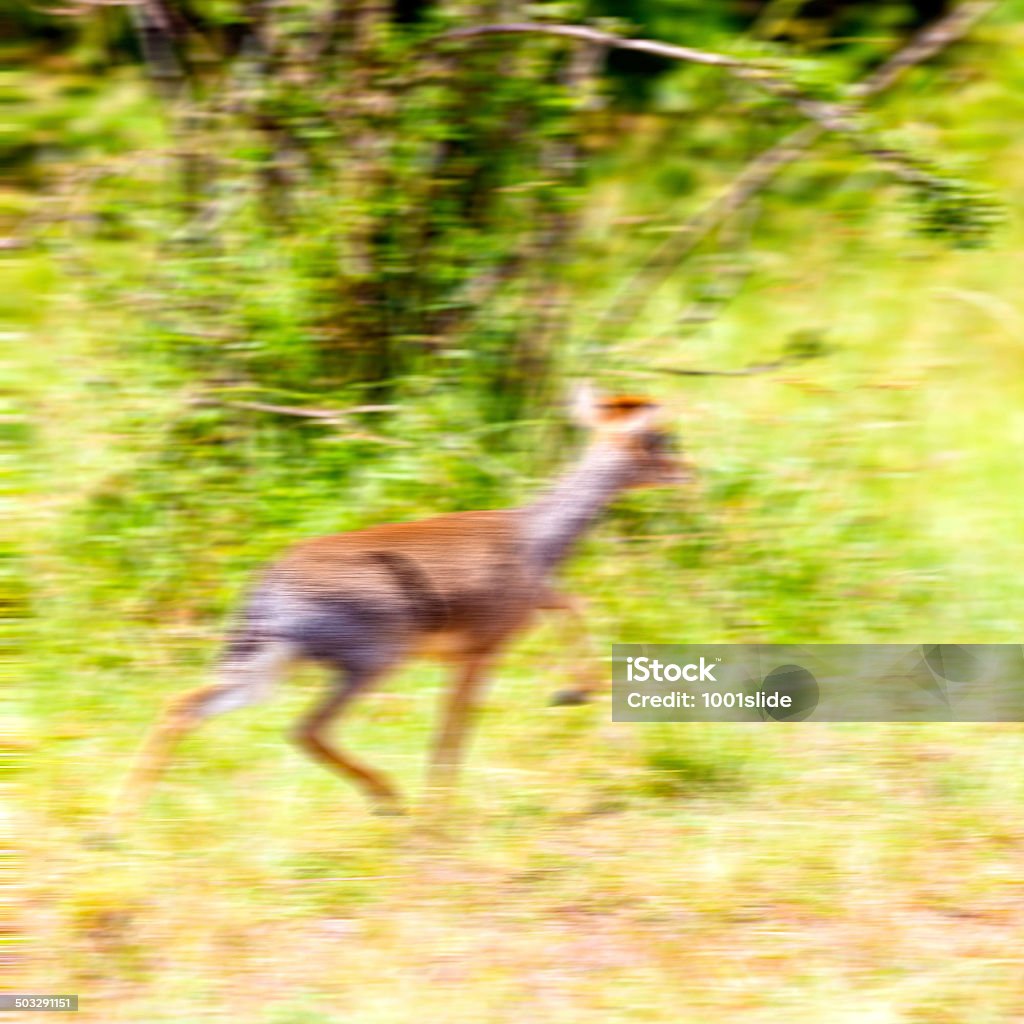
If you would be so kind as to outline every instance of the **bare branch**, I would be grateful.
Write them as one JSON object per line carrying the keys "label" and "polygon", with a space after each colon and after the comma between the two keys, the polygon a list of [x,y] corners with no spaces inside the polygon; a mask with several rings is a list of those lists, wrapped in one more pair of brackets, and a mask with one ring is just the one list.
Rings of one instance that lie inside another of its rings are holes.
{"label": "bare branch", "polygon": [[821,126],[823,130],[845,137],[862,153],[881,163],[902,180],[912,184],[929,184],[932,178],[909,154],[873,143],[858,123],[856,110],[846,105],[815,100],[781,77],[776,69],[728,55],[645,39],[623,37],[586,26],[575,25],[521,22],[463,27],[436,37],[435,42],[458,40],[490,35],[509,34],[537,34],[566,38],[600,46],[645,53],[671,60],[722,67],[735,77],[789,104],[805,117]]}
{"label": "bare branch", "polygon": [[817,357],[820,353],[813,349],[788,352],[775,360],[755,363],[733,370],[714,370],[679,367],[653,367],[652,369],[659,373],[677,376],[698,377],[734,377],[751,376],[770,372],[808,361]]}
{"label": "bare branch", "polygon": [[[651,40],[623,37],[586,26],[522,22],[461,27],[442,34],[435,41],[453,40],[500,34],[543,34],[583,41],[605,48],[627,49],[669,59],[733,69],[748,74],[775,74],[772,69],[725,54]],[[997,6],[997,0],[980,0],[962,4],[948,15],[925,29],[861,83],[849,90],[849,97],[857,99],[876,94],[891,87],[908,68],[927,60],[964,35],[974,24]]]}
{"label": "bare branch", "polygon": [[281,405],[256,401],[234,400],[221,400],[208,396],[202,396],[194,400],[194,404],[203,405],[211,405],[249,410],[291,417],[303,418],[328,423],[339,423],[348,416],[365,413],[392,411],[398,408],[396,405],[370,404],[355,406],[344,409],[322,409]]}
{"label": "bare branch", "polygon": [[654,368],[657,372],[677,376],[700,377],[731,377],[748,376],[771,372],[791,364],[795,360],[787,359],[779,359],[774,361],[752,364],[733,370],[711,370],[691,368],[661,367]]}
{"label": "bare branch", "polygon": [[879,94],[894,85],[909,68],[928,60],[964,36],[977,22],[990,13],[998,6],[997,0],[982,0],[982,2],[967,2],[956,8],[948,15],[922,30],[908,44],[893,55],[865,79],[849,90],[850,97],[859,99]]}
{"label": "bare branch", "polygon": [[649,40],[623,37],[586,26],[575,25],[522,22],[471,26],[455,29],[436,37],[435,42],[464,39],[489,35],[514,34],[540,34],[572,39],[604,47],[632,50],[669,59],[714,66],[750,70],[753,66],[747,62],[723,54]]}
{"label": "bare branch", "polygon": [[399,406],[382,404],[365,404],[337,410],[279,405],[256,401],[234,400],[220,400],[211,396],[196,396],[190,403],[194,405],[234,408],[303,419],[326,426],[340,428],[332,439],[340,441],[359,441],[395,447],[413,447],[413,443],[403,439],[386,436],[354,428],[344,423],[347,417],[355,414],[392,411]]}

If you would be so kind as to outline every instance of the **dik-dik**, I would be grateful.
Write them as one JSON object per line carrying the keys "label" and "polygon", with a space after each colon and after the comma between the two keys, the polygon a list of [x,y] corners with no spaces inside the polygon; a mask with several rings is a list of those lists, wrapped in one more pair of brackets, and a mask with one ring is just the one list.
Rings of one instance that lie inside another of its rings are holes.
{"label": "dik-dik", "polygon": [[[591,433],[581,458],[535,501],[514,509],[454,513],[414,522],[382,525],[298,543],[257,578],[227,641],[213,684],[186,693],[173,700],[144,743],[117,810],[120,815],[138,805],[167,760],[174,742],[209,716],[264,700],[289,666],[301,659],[325,664],[332,676],[328,694],[295,726],[294,739],[309,755],[359,785],[381,811],[399,810],[398,793],[384,776],[327,742],[326,728],[358,697],[408,660],[429,654],[452,666],[452,678],[431,759],[431,782],[450,786],[461,755],[469,719],[501,651],[531,624],[539,610],[560,609],[571,613],[579,630],[577,603],[555,590],[552,580],[576,541],[620,492],[636,487],[677,483],[687,478],[655,402],[639,397],[603,397],[583,388],[574,403],[575,419]],[[600,683],[593,678],[555,696],[558,703],[583,703]]]}

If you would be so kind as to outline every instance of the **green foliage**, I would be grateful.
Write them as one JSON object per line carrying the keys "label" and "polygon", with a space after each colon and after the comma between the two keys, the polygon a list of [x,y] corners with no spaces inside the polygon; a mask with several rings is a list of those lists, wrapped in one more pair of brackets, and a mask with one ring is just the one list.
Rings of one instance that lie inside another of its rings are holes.
{"label": "green foliage", "polygon": [[1005,221],[1005,210],[1002,204],[990,194],[971,182],[945,177],[937,177],[914,191],[916,227],[924,235],[949,239],[956,246],[966,248],[982,248],[989,240],[994,230]]}
{"label": "green foliage", "polygon": [[[382,29],[368,55],[366,91],[345,88],[359,62],[338,50],[321,76],[265,75],[237,44],[238,6],[194,4],[211,59],[193,61],[192,107],[164,106],[128,64],[92,79],[64,55],[62,38],[37,42],[57,63],[15,72],[14,185],[1,199],[9,227],[4,435],[11,442],[13,551],[0,582],[19,680],[3,694],[24,881],[23,968],[37,985],[82,991],[84,1020],[402,1021],[620,1020],[950,1020],[1007,1024],[1020,1018],[1019,891],[1021,733],[1018,726],[646,729],[607,722],[607,708],[547,709],[568,674],[553,625],[527,636],[499,667],[451,836],[365,816],[356,796],[281,740],[322,680],[301,674],[274,704],[218,719],[185,743],[177,766],[123,845],[104,844],[99,823],[132,749],[164,698],[201,681],[251,571],[297,538],[451,510],[512,505],[535,492],[577,448],[560,403],[569,376],[663,398],[698,474],[692,487],[625,497],[567,566],[567,588],[588,597],[596,640],[822,642],[1018,641],[1022,616],[1019,452],[1024,449],[1017,221],[1009,217],[979,250],[935,243],[980,238],[977,198],[941,183],[921,238],[879,175],[841,141],[822,144],[685,262],[660,265],[634,318],[607,332],[600,318],[643,262],[757,153],[795,125],[792,113],[705,67],[601,75],[594,109],[563,82],[568,48],[554,40],[501,39],[428,55],[424,40],[452,22],[429,14]],[[1019,23],[1004,20],[878,102],[876,124],[910,150],[949,156],[999,198],[1021,192]],[[753,5],[655,3],[615,9],[640,34],[773,56],[802,79],[848,82],[879,57],[911,5],[835,5],[808,27],[750,22]],[[442,675],[418,663],[361,704],[341,729],[343,740],[416,793]],[[732,377],[675,377],[659,368],[733,369],[778,358],[792,357],[778,372]],[[314,11],[286,4],[284,34],[298,46]],[[109,33],[118,61],[135,56]]]}
{"label": "green foliage", "polygon": [[749,784],[748,772],[753,771],[749,756],[755,744],[745,742],[745,736],[720,728],[714,731],[687,728],[660,729],[651,737],[644,754],[647,772],[642,778],[641,786],[648,795],[667,799],[692,797],[717,792],[742,792]]}

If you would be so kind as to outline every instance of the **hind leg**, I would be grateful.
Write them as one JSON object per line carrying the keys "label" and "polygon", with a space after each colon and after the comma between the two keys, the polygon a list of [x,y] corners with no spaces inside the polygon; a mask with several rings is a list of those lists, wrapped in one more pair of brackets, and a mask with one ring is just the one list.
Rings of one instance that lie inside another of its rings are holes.
{"label": "hind leg", "polygon": [[189,691],[174,698],[167,704],[162,714],[145,738],[112,812],[116,823],[134,814],[142,804],[168,762],[177,742],[206,719],[214,715],[253,704],[266,698],[284,670],[293,659],[292,647],[280,640],[263,645],[241,658],[232,658],[219,667],[218,682]]}
{"label": "hind leg", "polygon": [[324,733],[332,721],[336,719],[356,697],[368,687],[380,673],[365,671],[342,671],[338,677],[330,693],[301,720],[293,731],[293,739],[307,754],[341,776],[355,783],[371,799],[379,813],[401,813],[399,796],[392,784],[382,775],[326,741]]}

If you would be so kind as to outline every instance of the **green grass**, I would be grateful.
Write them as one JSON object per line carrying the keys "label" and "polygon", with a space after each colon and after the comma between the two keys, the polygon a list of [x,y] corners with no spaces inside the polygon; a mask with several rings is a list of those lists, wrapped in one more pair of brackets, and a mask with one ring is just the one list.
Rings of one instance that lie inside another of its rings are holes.
{"label": "green grass", "polygon": [[[225,614],[252,567],[293,538],[530,492],[540,468],[515,440],[508,456],[484,445],[451,392],[410,398],[385,429],[396,445],[338,439],[320,427],[299,445],[273,425],[188,411],[189,372],[152,339],[128,296],[146,288],[148,255],[139,244],[44,219],[30,247],[16,253],[6,293],[11,315],[8,434],[22,446],[14,461],[14,562],[9,601],[21,675],[8,694],[20,883],[10,990],[79,992],[83,1022],[237,1019],[266,1024],[627,1020],[940,1024],[1006,1024],[1024,1019],[1024,732],[1020,725],[642,726],[610,723],[607,705],[567,710],[544,706],[565,678],[551,627],[524,638],[499,671],[446,835],[422,818],[372,819],[355,793],[292,750],[282,735],[320,685],[312,671],[288,685],[272,704],[211,722],[183,745],[180,759],[137,824],[114,846],[102,835],[103,814],[140,735],[166,697],[201,682]],[[906,218],[876,179],[858,178],[824,202],[809,197],[839,181],[820,165],[785,176],[752,239],[752,272],[741,293],[710,326],[671,341],[656,340],[678,312],[682,278],[670,282],[604,358],[602,383],[649,388],[674,409],[700,477],[692,490],[634,495],[594,533],[568,571],[570,588],[589,597],[598,641],[1019,642],[1024,611],[1020,484],[1024,443],[1024,319],[1019,268],[1024,232],[1015,204],[1024,189],[1019,26],[1001,26],[992,59],[970,63],[955,90],[909,86],[884,105],[884,117],[971,161],[970,171],[1009,203],[1011,216],[988,250],[959,252],[908,236]],[[578,346],[621,275],[651,239],[600,247],[617,216],[675,216],[662,189],[676,178],[647,174],[642,133],[595,182],[574,295]],[[358,707],[344,727],[345,741],[415,794],[442,678],[439,669],[413,665]],[[827,355],[773,376],[683,382],[651,371],[658,365],[736,366],[775,354],[798,331],[823,335]],[[97,115],[76,95],[73,113],[87,127]],[[136,103],[119,81],[118,104]],[[829,148],[836,171],[849,159]]]}

